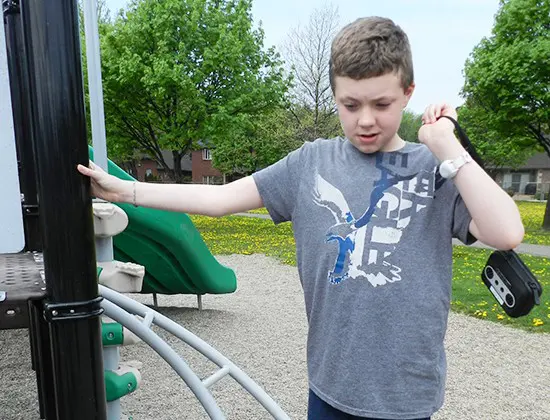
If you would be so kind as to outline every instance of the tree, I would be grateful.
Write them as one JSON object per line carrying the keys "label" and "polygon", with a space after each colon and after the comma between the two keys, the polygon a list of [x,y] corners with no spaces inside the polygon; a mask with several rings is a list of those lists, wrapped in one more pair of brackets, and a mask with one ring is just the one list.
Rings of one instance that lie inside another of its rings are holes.
{"label": "tree", "polygon": [[269,166],[282,158],[292,151],[300,147],[303,141],[297,140],[297,127],[294,118],[286,107],[280,107],[268,113],[260,115],[239,133],[218,142],[213,153],[213,165],[224,173],[238,173],[247,175],[259,169]]}
{"label": "tree", "polygon": [[[550,3],[546,0],[501,0],[500,6],[495,18],[495,23],[490,37],[482,40],[474,49],[465,66],[465,84],[463,90],[463,95],[471,106],[483,111],[486,128],[496,138],[518,138],[527,147],[540,146],[550,157],[550,67],[547,62],[550,55]],[[550,199],[546,208],[543,228],[550,229]],[[530,139],[530,145],[525,144],[525,139]]]}
{"label": "tree", "polygon": [[468,100],[464,105],[458,108],[458,113],[460,124],[466,131],[471,141],[484,163],[487,171],[492,176],[496,175],[496,170],[503,167],[510,167],[514,168],[518,167],[528,159],[533,153],[533,141],[530,137],[518,134],[510,135],[497,132],[488,121],[491,117],[487,110],[479,106],[474,102]]}
{"label": "tree", "polygon": [[[263,30],[252,28],[251,0],[134,0],[126,11],[118,16],[112,25],[103,27],[102,50],[105,108],[109,142],[118,144],[123,151],[136,147],[156,161],[177,181],[181,179],[181,158],[199,145],[215,146],[217,142],[242,133],[258,115],[278,107],[287,89],[281,62],[273,49],[263,50]],[[173,159],[173,171],[163,157],[162,150],[171,150]]]}
{"label": "tree", "polygon": [[293,87],[290,98],[292,105],[290,109],[300,128],[299,136],[304,140],[313,140],[320,137],[332,137],[340,133],[340,125],[336,113],[336,107],[334,102],[329,80],[329,63],[332,40],[336,34],[339,22],[338,8],[331,6],[325,6],[312,12],[308,24],[304,27],[297,27],[291,30],[283,47],[283,55],[293,77]]}
{"label": "tree", "polygon": [[414,142],[418,142],[418,132],[422,124],[421,115],[415,113],[409,110],[405,109],[403,112],[401,123],[398,131],[398,135],[403,139],[407,141]]}

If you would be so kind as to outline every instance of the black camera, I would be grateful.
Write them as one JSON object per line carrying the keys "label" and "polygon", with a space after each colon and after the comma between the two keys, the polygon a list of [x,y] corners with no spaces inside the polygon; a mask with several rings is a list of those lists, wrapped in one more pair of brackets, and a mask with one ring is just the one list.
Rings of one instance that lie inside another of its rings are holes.
{"label": "black camera", "polygon": [[484,283],[489,289],[506,313],[511,317],[519,317],[528,314],[534,306],[540,304],[540,296],[542,292],[542,287],[529,269],[514,251],[495,251],[490,256],[482,272],[481,276]]}

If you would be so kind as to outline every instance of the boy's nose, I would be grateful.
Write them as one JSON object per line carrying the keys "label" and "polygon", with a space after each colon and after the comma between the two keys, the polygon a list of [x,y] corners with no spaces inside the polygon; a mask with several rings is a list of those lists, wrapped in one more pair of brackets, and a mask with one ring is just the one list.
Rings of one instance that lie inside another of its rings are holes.
{"label": "boy's nose", "polygon": [[359,126],[364,127],[370,127],[374,125],[375,121],[374,115],[372,111],[369,109],[364,108],[366,109],[363,109],[360,115],[358,122]]}

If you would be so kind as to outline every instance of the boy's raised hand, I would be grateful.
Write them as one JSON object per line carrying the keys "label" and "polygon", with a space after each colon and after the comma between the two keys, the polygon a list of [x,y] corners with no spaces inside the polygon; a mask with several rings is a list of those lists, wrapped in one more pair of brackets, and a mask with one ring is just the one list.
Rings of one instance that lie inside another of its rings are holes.
{"label": "boy's raised hand", "polygon": [[421,143],[425,144],[440,160],[446,159],[450,156],[454,158],[455,150],[459,154],[458,150],[461,146],[459,141],[454,135],[454,124],[448,119],[439,117],[448,116],[457,120],[457,112],[453,107],[445,103],[439,104],[431,104],[425,110],[421,118],[423,123],[418,133],[418,137]]}
{"label": "boy's raised hand", "polygon": [[107,173],[101,168],[90,161],[89,163],[89,167],[82,165],[78,165],[77,168],[80,173],[91,178],[92,195],[107,201],[114,202],[119,202],[124,201],[123,196],[124,196],[125,186],[126,182]]}

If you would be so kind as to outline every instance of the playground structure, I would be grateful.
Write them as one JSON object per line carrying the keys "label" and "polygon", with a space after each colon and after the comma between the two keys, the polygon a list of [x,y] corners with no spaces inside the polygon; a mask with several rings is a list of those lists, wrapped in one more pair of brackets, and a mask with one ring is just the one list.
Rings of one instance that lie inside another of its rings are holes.
{"label": "playground structure", "polygon": [[[177,294],[181,293],[201,295],[230,293],[236,291],[236,279],[233,271],[219,264],[212,255],[187,215],[154,209],[137,208],[130,204],[116,203],[128,217],[128,226],[113,238],[114,260],[141,264],[147,267],[141,293]],[[126,181],[134,179],[112,162],[108,160],[108,172]],[[93,161],[94,155],[93,148],[89,148],[89,156]]]}
{"label": "playground structure", "polygon": [[[82,419],[121,420],[119,399],[139,387],[140,377],[137,365],[118,362],[118,347],[142,339],[161,355],[189,386],[212,419],[225,418],[208,388],[227,375],[232,376],[277,419],[289,418],[267,394],[233,363],[192,333],[155,311],[114,291],[172,294],[232,293],[236,287],[235,273],[217,262],[186,215],[101,202],[91,203],[89,181],[76,171],[77,164],[86,164],[93,151],[88,149],[79,35],[78,3],[74,0],[3,0],[4,24],[0,36],[0,70],[1,116],[4,129],[0,141],[4,159],[1,167],[6,173],[3,183],[12,187],[4,196],[9,205],[2,204],[0,216],[9,213],[3,238],[0,259],[0,329],[28,328],[33,368],[36,372],[40,418],[49,420]],[[202,381],[178,354],[151,329],[152,324],[162,327],[213,361],[221,369]],[[97,28],[92,24],[86,28],[88,50],[98,55]],[[95,148],[97,164],[107,167],[104,141]],[[97,20],[94,0],[85,3],[88,23]],[[91,98],[92,130],[98,127],[97,104]],[[108,171],[122,178],[130,177],[109,161]],[[98,278],[108,286],[98,286]],[[89,79],[99,78],[96,72]]]}

